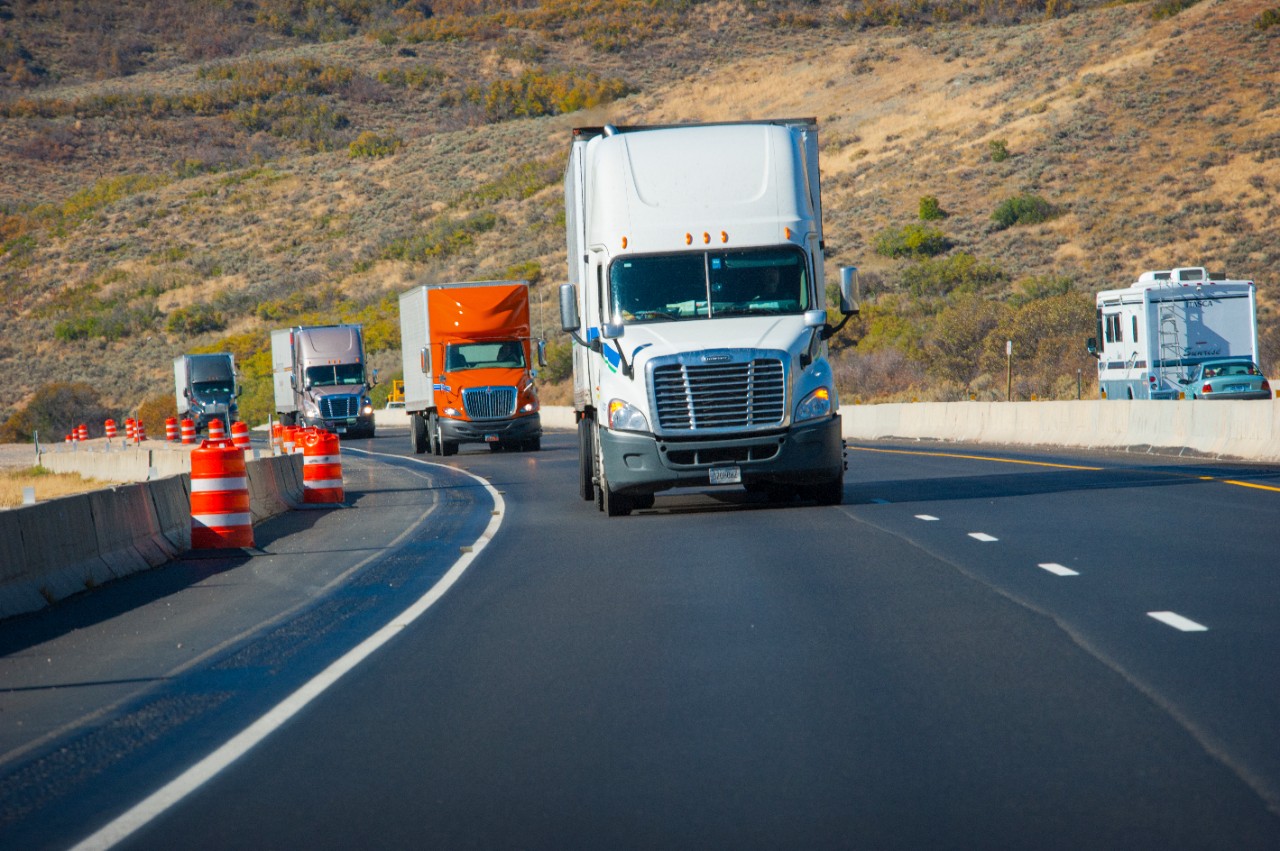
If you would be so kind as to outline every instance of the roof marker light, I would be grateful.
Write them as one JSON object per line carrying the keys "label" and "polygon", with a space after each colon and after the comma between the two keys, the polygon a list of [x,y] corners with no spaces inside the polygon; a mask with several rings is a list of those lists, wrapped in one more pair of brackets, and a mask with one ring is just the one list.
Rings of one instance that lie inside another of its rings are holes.
{"label": "roof marker light", "polygon": [[689,233],[685,233],[685,245],[692,245],[692,235]]}
{"label": "roof marker light", "polygon": [[720,233],[720,239],[721,243],[727,243],[728,239],[727,232],[722,230]]}
{"label": "roof marker light", "polygon": [[710,244],[710,235],[707,231],[702,234],[704,244]]}
{"label": "roof marker light", "polygon": [[628,246],[628,240],[626,236],[621,237],[621,247],[625,250]]}
{"label": "roof marker light", "polygon": [[784,227],[784,238],[790,240],[792,236],[792,230],[788,227]]}

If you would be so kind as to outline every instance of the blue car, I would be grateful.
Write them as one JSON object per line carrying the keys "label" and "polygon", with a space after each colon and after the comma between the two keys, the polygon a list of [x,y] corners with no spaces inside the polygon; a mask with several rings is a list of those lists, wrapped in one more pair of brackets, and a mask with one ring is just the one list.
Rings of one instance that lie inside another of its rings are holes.
{"label": "blue car", "polygon": [[1185,387],[1184,394],[1186,399],[1268,399],[1272,397],[1272,391],[1268,381],[1256,364],[1249,361],[1235,360],[1214,360],[1200,363],[1184,382]]}

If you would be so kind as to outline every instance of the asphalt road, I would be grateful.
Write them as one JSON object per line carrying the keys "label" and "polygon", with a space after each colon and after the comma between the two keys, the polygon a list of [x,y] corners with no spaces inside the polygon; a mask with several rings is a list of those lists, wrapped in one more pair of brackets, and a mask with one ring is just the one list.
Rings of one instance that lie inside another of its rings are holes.
{"label": "asphalt road", "polygon": [[[389,430],[383,439],[345,443],[350,509],[286,517],[259,528],[264,553],[229,565],[181,562],[30,618],[0,624],[0,713],[7,756],[0,758],[1,847],[67,847],[118,816],[283,703],[293,709],[240,756],[203,772],[171,806],[154,805],[128,827],[125,848],[597,848],[1280,848],[1280,624],[1277,620],[1280,470],[1144,457],[1033,455],[951,446],[852,446],[843,506],[772,505],[735,491],[681,491],[628,518],[607,518],[576,497],[574,437],[550,435],[541,453],[466,452],[437,465],[402,459],[408,439]],[[386,639],[325,689],[290,698],[370,634]],[[59,707],[59,720],[23,744],[9,724],[11,709],[32,718]],[[174,660],[172,647],[191,618],[206,626],[231,617],[236,628],[195,632],[199,652]],[[165,636],[127,649],[108,651],[102,631]],[[444,576],[455,583],[428,607],[401,614]],[[70,641],[92,657],[79,668],[61,658]],[[36,678],[41,657],[63,672],[54,680]],[[174,626],[163,604],[183,606]],[[487,478],[492,493],[460,470]]]}

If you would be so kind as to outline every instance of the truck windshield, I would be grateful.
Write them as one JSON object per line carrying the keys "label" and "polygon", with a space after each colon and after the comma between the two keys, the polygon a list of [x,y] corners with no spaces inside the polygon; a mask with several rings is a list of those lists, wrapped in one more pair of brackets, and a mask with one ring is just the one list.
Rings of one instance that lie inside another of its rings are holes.
{"label": "truck windshield", "polygon": [[199,398],[229,397],[233,391],[233,381],[228,379],[224,381],[218,380],[193,382],[191,386],[194,394]]}
{"label": "truck windshield", "polygon": [[481,368],[524,368],[526,364],[523,347],[519,341],[510,340],[478,343],[452,344],[446,346],[446,371],[454,371]]}
{"label": "truck windshield", "polygon": [[632,323],[741,316],[784,315],[804,313],[810,304],[806,259],[802,251],[792,247],[679,253],[670,255],[628,256],[615,261],[610,268],[611,315]]}
{"label": "truck windshield", "polygon": [[307,367],[305,372],[306,378],[311,386],[319,386],[360,385],[364,383],[363,365],[358,363]]}

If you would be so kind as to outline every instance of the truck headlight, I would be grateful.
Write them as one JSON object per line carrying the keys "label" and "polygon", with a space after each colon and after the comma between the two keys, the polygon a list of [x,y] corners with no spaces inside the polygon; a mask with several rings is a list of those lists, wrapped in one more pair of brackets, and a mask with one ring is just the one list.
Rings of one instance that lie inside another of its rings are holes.
{"label": "truck headlight", "polygon": [[303,400],[303,412],[305,416],[312,417],[319,417],[319,410],[316,402],[309,400]]}
{"label": "truck headlight", "polygon": [[645,416],[640,410],[630,404],[618,399],[610,400],[608,408],[608,421],[610,429],[643,432],[649,432],[649,425]]}
{"label": "truck headlight", "polygon": [[365,397],[362,401],[362,414],[368,415],[372,414],[373,409],[371,399]]}
{"label": "truck headlight", "polygon": [[812,392],[797,406],[794,419],[796,423],[828,415],[832,412],[830,392],[827,387],[820,387]]}

